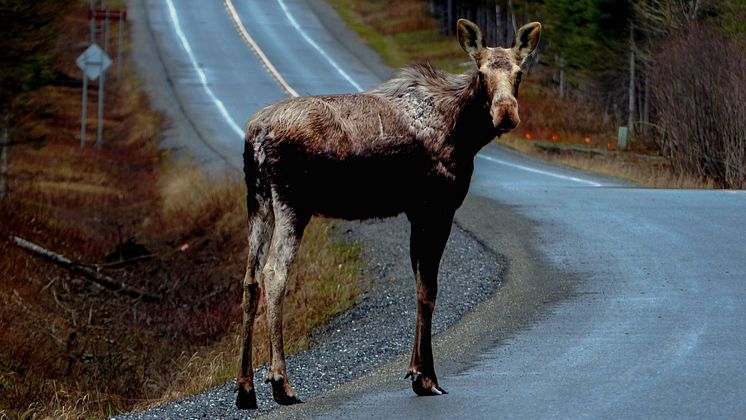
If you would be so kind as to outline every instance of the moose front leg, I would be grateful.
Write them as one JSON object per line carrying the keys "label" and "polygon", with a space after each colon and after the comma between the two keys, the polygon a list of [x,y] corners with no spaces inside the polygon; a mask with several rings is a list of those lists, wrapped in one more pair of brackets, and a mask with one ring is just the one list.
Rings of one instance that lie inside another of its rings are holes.
{"label": "moose front leg", "polygon": [[437,277],[440,260],[449,236],[453,218],[453,214],[440,217],[426,216],[427,218],[410,217],[411,225],[411,232],[410,253],[412,265],[416,280],[417,298],[417,319],[414,345],[408,373],[404,378],[411,378],[413,391],[419,396],[440,395],[448,393],[439,386],[435,372],[431,340],[432,318],[437,296]]}

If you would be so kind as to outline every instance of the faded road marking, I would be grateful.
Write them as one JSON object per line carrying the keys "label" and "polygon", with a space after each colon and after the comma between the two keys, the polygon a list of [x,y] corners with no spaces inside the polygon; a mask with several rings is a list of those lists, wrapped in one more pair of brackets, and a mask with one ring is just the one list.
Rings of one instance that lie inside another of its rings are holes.
{"label": "faded road marking", "polygon": [[476,155],[481,158],[492,162],[511,167],[522,170],[547,176],[571,181],[588,185],[595,187],[601,187],[603,184],[596,182],[575,177],[563,175],[552,172],[542,170],[521,165],[481,154]]}
{"label": "faded road marking", "polygon": [[243,130],[229,114],[224,104],[215,94],[207,83],[207,77],[204,71],[200,68],[194,55],[191,47],[181,27],[179,19],[174,6],[172,0],[167,0],[167,4],[169,9],[169,13],[176,33],[193,66],[199,77],[202,87],[211,99],[216,105],[220,113],[231,128],[242,138],[244,134]]}
{"label": "faded road marking", "polygon": [[278,4],[280,5],[288,20],[307,42],[322,55],[335,70],[359,92],[364,90],[327,54],[321,47],[306,34],[294,18],[287,8],[283,0],[277,0]]}

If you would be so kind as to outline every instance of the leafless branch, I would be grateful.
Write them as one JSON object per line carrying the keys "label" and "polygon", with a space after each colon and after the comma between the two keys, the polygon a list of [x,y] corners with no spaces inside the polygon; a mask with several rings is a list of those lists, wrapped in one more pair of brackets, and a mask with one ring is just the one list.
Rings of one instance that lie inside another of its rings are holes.
{"label": "leafless branch", "polygon": [[11,236],[10,241],[17,246],[58,265],[72,272],[83,276],[93,282],[107,289],[127,296],[145,301],[156,301],[163,298],[158,295],[149,293],[128,285],[111,277],[78,263],[73,261],[66,257],[46,249],[34,243],[19,237]]}

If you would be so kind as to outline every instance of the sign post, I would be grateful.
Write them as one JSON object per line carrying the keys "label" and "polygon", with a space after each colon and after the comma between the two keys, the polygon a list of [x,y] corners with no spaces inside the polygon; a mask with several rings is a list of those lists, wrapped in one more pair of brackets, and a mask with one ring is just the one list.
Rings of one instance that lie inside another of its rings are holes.
{"label": "sign post", "polygon": [[101,75],[102,79],[99,85],[100,92],[99,95],[98,131],[96,144],[99,148],[102,142],[103,114],[103,94],[102,90],[103,80],[103,75],[111,65],[112,61],[104,51],[95,43],[88,47],[76,60],[76,64],[83,70],[83,88],[81,128],[81,147],[85,146],[86,138],[87,100],[88,93],[87,78],[96,81]]}
{"label": "sign post", "polygon": [[88,16],[91,21],[102,20],[104,23],[104,50],[108,52],[108,26],[110,20],[117,21],[118,28],[117,53],[117,78],[121,78],[121,68],[123,45],[123,32],[124,28],[123,23],[127,21],[127,10],[111,10],[105,8],[105,1],[102,1],[101,8],[92,7]]}

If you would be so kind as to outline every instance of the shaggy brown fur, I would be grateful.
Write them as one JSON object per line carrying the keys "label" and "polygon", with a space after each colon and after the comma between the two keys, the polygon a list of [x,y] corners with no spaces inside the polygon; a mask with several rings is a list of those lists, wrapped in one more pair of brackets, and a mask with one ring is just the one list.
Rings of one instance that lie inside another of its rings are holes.
{"label": "shaggy brown fur", "polygon": [[417,284],[417,322],[415,340],[409,371],[414,391],[419,395],[435,395],[445,393],[438,385],[433,365],[431,342],[431,320],[436,298],[438,265],[450,232],[453,216],[467,193],[476,153],[493,138],[515,127],[519,122],[516,98],[522,63],[539,41],[540,25],[534,22],[521,28],[512,48],[486,48],[477,25],[463,19],[458,22],[459,39],[463,48],[475,60],[476,68],[463,75],[451,75],[424,64],[403,69],[397,76],[371,91],[358,94],[295,98],[274,103],[257,112],[248,124],[244,156],[250,231],[247,270],[244,282],[244,338],[241,369],[237,382],[239,408],[256,408],[251,362],[251,344],[254,317],[261,289],[266,293],[271,346],[269,378],[275,400],[281,404],[299,403],[287,377],[282,337],[282,303],[288,271],[296,253],[304,228],[312,215],[351,219],[386,217],[406,213],[412,225],[410,253]]}

